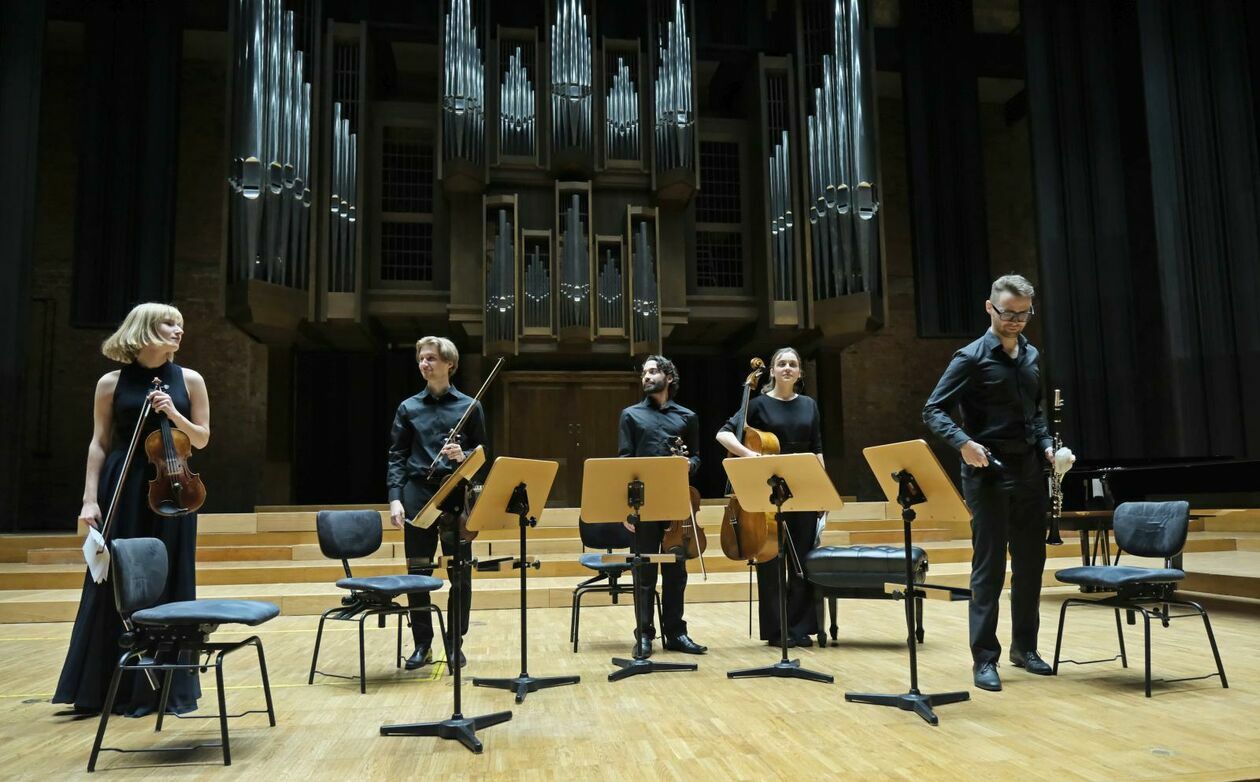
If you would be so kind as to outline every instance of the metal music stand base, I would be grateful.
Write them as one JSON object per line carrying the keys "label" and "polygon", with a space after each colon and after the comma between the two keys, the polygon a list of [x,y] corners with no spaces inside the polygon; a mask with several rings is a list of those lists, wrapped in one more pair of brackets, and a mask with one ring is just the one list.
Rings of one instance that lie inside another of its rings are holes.
{"label": "metal music stand base", "polygon": [[483,748],[481,741],[476,736],[476,731],[485,728],[508,721],[512,718],[512,712],[507,711],[466,718],[457,713],[449,719],[435,722],[392,725],[380,727],[381,736],[426,736],[458,741],[471,751],[480,754]]}
{"label": "metal music stand base", "polygon": [[908,470],[901,470],[893,476],[899,483],[898,501],[902,509],[905,561],[905,590],[904,597],[911,686],[907,693],[895,694],[845,693],[845,701],[850,702],[896,707],[908,711],[913,711],[929,724],[935,726],[939,725],[939,720],[932,707],[970,700],[970,692],[963,691],[935,694],[921,694],[918,687],[917,649],[913,611],[913,602],[915,594],[912,559],[912,524],[916,517],[912,505],[926,500],[914,477]]}
{"label": "metal music stand base", "polygon": [[657,672],[680,671],[698,671],[698,664],[657,662],[647,659],[636,659],[614,658],[610,661],[621,669],[608,674],[608,681],[617,681],[634,675]]}
{"label": "metal music stand base", "polygon": [[[463,667],[459,664],[462,644],[462,600],[472,598],[464,593],[465,589],[453,589],[450,613],[453,618],[450,630],[451,646],[447,651],[448,665],[453,675],[453,712],[449,719],[431,722],[383,725],[379,730],[381,736],[425,736],[458,741],[471,751],[480,755],[483,749],[482,743],[476,736],[477,730],[509,721],[513,716],[511,710],[466,718],[462,713],[461,671]],[[463,569],[471,566],[470,542],[459,538],[456,528],[457,552],[448,568],[452,585],[460,583]]]}
{"label": "metal music stand base", "polygon": [[800,679],[825,683],[834,683],[834,676],[801,667],[800,660],[789,660],[787,650],[787,595],[789,587],[789,575],[787,569],[787,548],[789,544],[785,518],[782,508],[784,503],[793,496],[785,480],[776,476],[770,482],[772,489],[771,499],[776,507],[776,517],[779,535],[779,594],[780,642],[781,660],[773,665],[727,672],[727,678],[775,677]]}
{"label": "metal music stand base", "polygon": [[473,682],[475,686],[502,689],[515,692],[515,700],[517,704],[523,703],[526,694],[553,687],[580,683],[580,676],[534,677],[524,673],[516,678],[475,678]]}
{"label": "metal music stand base", "polygon": [[889,694],[845,693],[845,702],[851,702],[895,707],[908,711],[913,711],[932,726],[940,724],[938,718],[934,712],[933,707],[970,700],[968,691],[937,694],[921,694],[916,689],[909,692],[895,695]]}
{"label": "metal music stand base", "polygon": [[474,686],[502,689],[515,692],[515,703],[522,703],[528,693],[543,689],[580,683],[580,676],[533,677],[528,672],[528,663],[526,586],[527,572],[529,565],[526,559],[526,528],[536,525],[537,520],[529,516],[529,502],[527,484],[521,481],[513,491],[505,512],[518,515],[519,537],[519,553],[516,565],[520,571],[520,600],[521,672],[516,678],[485,678],[477,677],[473,679]]}
{"label": "metal music stand base", "polygon": [[834,676],[808,669],[800,668],[800,660],[783,660],[771,666],[730,671],[726,674],[728,678],[744,678],[768,676],[783,678],[794,678],[827,683],[834,683]]}

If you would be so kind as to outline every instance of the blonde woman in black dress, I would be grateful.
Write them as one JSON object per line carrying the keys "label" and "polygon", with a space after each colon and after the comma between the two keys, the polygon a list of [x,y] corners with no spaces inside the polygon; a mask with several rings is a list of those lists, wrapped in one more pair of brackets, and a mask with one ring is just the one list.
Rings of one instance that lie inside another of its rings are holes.
{"label": "blonde woman in black dress", "polygon": [[[168,417],[174,427],[186,433],[194,448],[204,448],[210,439],[208,394],[203,376],[172,362],[184,335],[182,314],[174,306],[147,302],[134,307],[117,331],[102,343],[102,353],[123,366],[100,377],[95,390],[93,435],[89,445],[80,522],[99,529],[104,522],[102,508],[107,508],[120,478],[127,447],[145,399],[151,396],[153,412],[144,424],[144,436],[160,427],[160,414]],[[96,584],[87,574],[65,661],[52,703],[71,703],[76,713],[97,713],[102,708],[109,681],[120,656],[118,640],[123,628],[115,606],[112,581]],[[152,476],[141,451],[133,460],[120,495],[109,538],[157,537],[165,543],[168,556],[167,583],[161,602],[195,600],[196,514],[164,519],[151,511],[147,503],[147,485]],[[145,678],[130,671],[123,676],[114,709],[118,713],[139,717],[156,709],[158,697]],[[201,690],[194,672],[180,672],[173,683],[168,710],[177,713],[194,710]],[[153,379],[161,379],[162,390],[152,391]]]}

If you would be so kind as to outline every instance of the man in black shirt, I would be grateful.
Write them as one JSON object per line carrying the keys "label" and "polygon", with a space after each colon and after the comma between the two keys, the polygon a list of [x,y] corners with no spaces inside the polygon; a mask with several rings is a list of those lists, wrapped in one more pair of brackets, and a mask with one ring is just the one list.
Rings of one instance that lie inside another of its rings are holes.
{"label": "man in black shirt", "polygon": [[[681,437],[689,452],[690,474],[694,476],[700,466],[698,422],[696,413],[672,401],[679,384],[679,376],[673,363],[661,356],[649,356],[644,362],[641,378],[645,398],[639,403],[623,410],[619,421],[619,457],[670,456],[672,439]],[[688,635],[683,613],[687,576],[685,560],[662,565],[663,577],[662,613],[664,649],[702,655],[708,648],[694,642]],[[641,570],[634,658],[645,659],[652,655],[652,639],[655,635],[652,612],[657,578],[657,565],[647,563]],[[637,529],[626,523],[635,534],[638,552],[649,553],[659,552],[666,524],[657,522],[640,522]]]}
{"label": "man in black shirt", "polygon": [[[442,552],[448,556],[456,553],[458,531],[434,525],[426,529],[403,523],[416,515],[465,456],[486,440],[483,412],[480,405],[451,385],[450,380],[458,365],[459,355],[456,346],[446,338],[429,336],[416,341],[416,355],[420,372],[426,383],[426,389],[400,403],[392,426],[388,454],[387,480],[392,525],[403,530],[409,575],[432,575],[432,568],[421,568],[411,563],[417,560],[432,560],[441,536]],[[429,594],[408,595],[410,607],[426,609],[410,614],[415,650],[405,663],[409,671],[432,662],[431,646],[433,634]],[[471,598],[471,572],[466,567],[458,584],[453,582],[448,600],[448,621],[453,625],[458,620],[449,612],[456,590],[462,589],[462,616],[458,618],[461,634],[467,633]],[[460,442],[445,444],[448,436],[470,405],[476,405],[461,431]],[[430,466],[437,458],[438,462],[432,478],[426,477]],[[449,639],[444,639],[445,648],[450,649]]]}
{"label": "man in black shirt", "polygon": [[[1034,287],[1020,275],[1006,275],[995,281],[985,305],[992,327],[983,336],[957,352],[923,408],[923,420],[936,435],[961,452],[963,494],[972,513],[972,596],[969,612],[970,638],[976,687],[993,691],[1002,689],[996,667],[1002,650],[996,634],[999,600],[1005,576],[1008,543],[1011,557],[1011,663],[1037,675],[1051,675],[1052,669],[1037,653],[1040,590],[1045,561],[1044,524],[1048,495],[1042,461],[1054,459],[1042,404],[1037,351],[1021,333],[1033,312]],[[950,416],[956,407],[962,413],[959,421]]]}

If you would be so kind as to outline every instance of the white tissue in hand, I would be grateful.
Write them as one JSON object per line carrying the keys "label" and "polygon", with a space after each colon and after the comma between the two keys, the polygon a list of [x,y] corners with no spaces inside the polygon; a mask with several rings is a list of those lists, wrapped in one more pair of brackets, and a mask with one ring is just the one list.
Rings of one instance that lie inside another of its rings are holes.
{"label": "white tissue in hand", "polygon": [[110,558],[108,547],[102,535],[96,528],[88,527],[87,534],[82,548],[87,565],[94,582],[98,584],[106,580],[108,573]]}
{"label": "white tissue in hand", "polygon": [[1068,447],[1061,447],[1054,453],[1054,470],[1057,475],[1063,475],[1071,469],[1075,460],[1073,452]]}

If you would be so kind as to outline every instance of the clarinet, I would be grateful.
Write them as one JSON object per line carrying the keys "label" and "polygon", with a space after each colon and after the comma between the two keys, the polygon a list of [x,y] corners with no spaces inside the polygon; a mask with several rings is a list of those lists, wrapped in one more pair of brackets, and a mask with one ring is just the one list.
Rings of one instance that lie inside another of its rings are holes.
{"label": "clarinet", "polygon": [[1055,389],[1054,394],[1052,419],[1054,427],[1052,441],[1053,459],[1048,477],[1051,506],[1049,514],[1047,536],[1045,542],[1049,545],[1061,545],[1063,541],[1060,534],[1060,524],[1063,507],[1063,497],[1062,480],[1064,475],[1071,466],[1072,456],[1071,451],[1063,446],[1061,435],[1063,400],[1059,389]]}

